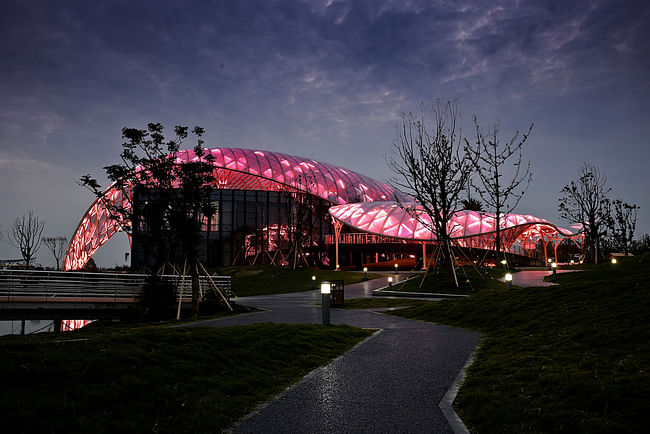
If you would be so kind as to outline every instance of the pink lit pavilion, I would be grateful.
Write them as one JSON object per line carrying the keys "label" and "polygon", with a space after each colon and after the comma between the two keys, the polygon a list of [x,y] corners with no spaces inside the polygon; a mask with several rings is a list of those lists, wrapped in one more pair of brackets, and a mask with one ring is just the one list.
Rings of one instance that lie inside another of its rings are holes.
{"label": "pink lit pavilion", "polygon": [[[348,169],[305,158],[269,151],[219,147],[205,150],[214,157],[215,189],[230,192],[277,192],[288,189],[307,193],[326,203],[334,232],[322,240],[336,245],[336,263],[338,266],[338,243],[355,243],[389,239],[424,244],[436,242],[436,235],[418,220],[427,219],[423,214],[417,220],[399,206],[396,201],[407,203],[411,198],[388,185]],[[121,229],[110,217],[105,205],[106,201],[129,206],[131,191],[119,191],[113,184],[104,192],[103,197],[94,201],[83,216],[72,237],[64,261],[64,270],[81,269],[97,250]],[[540,241],[546,246],[549,242],[555,247],[567,237],[577,242],[581,239],[578,231],[561,228],[546,220],[529,215],[507,214],[500,219],[502,245],[512,253],[530,256]],[[459,210],[448,227],[457,246],[492,250],[495,244],[496,220],[493,214]],[[179,164],[196,160],[197,156],[190,150],[179,152],[176,157]]]}

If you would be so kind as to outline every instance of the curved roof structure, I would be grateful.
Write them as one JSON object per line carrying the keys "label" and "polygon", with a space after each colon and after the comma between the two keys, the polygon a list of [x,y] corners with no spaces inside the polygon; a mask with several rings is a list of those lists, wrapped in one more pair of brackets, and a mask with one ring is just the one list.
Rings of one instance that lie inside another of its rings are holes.
{"label": "curved roof structure", "polygon": [[[274,152],[246,149],[219,147],[205,150],[214,158],[215,173],[217,180],[217,188],[225,189],[278,191],[287,187],[312,194],[337,205],[355,202],[382,201],[395,199],[408,200],[408,196],[384,183],[347,169],[305,158]],[[127,209],[130,201],[112,185],[89,208],[81,220],[72,238],[64,260],[64,270],[78,269],[83,267],[91,256],[120,229],[116,222],[110,219],[104,201],[116,202],[120,200]],[[177,162],[181,164],[192,161],[196,161],[197,157],[191,149],[177,153]]]}
{"label": "curved roof structure", "polygon": [[[433,225],[428,215],[419,206],[411,205],[412,212],[408,212],[395,202],[389,201],[367,203],[355,203],[330,207],[329,212],[332,217],[344,224],[364,232],[412,241],[436,241],[436,233],[430,229]],[[508,247],[518,240],[523,244],[526,240],[533,243],[540,238],[552,238],[575,237],[577,233],[558,227],[546,220],[529,215],[507,214],[500,218],[500,230],[504,244]],[[471,211],[457,211],[447,227],[452,239],[461,240],[477,239],[489,242],[493,241],[496,231],[496,219],[494,214]],[[461,245],[470,244],[461,241]]]}

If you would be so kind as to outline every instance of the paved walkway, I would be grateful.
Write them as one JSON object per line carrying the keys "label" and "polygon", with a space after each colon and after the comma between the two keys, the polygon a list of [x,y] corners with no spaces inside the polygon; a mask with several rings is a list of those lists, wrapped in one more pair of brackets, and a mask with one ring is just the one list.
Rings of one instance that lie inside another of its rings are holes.
{"label": "paved walkway", "polygon": [[[233,427],[233,432],[242,433],[419,433],[428,432],[443,433],[460,432],[451,427],[440,408],[439,404],[479,342],[480,334],[471,331],[379,314],[370,310],[353,310],[331,309],[331,323],[381,329],[375,335],[328,365],[312,372],[299,383]],[[266,311],[199,323],[199,325],[222,326],[241,325],[263,322],[304,323],[321,323],[321,307],[316,305],[322,299],[319,290],[299,293],[239,298],[238,302],[260,308]],[[373,290],[386,285],[385,279],[377,279],[346,287],[346,298],[370,297]]]}
{"label": "paved walkway", "polygon": [[[523,270],[513,274],[513,285],[523,287],[546,287],[556,285],[556,283],[544,281],[544,277],[551,275],[553,271],[545,270]],[[561,274],[566,273],[579,271],[581,270],[557,270],[557,274]],[[500,281],[504,281],[504,278],[499,278]]]}

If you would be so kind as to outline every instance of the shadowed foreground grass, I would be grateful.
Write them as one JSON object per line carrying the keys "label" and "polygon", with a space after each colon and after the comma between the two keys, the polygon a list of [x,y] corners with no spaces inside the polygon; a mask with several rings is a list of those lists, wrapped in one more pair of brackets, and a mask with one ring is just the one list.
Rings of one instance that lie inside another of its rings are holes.
{"label": "shadowed foreground grass", "polygon": [[645,432],[650,424],[650,370],[650,256],[623,259],[615,266],[604,264],[582,272],[557,275],[559,286],[544,288],[516,288],[509,292],[499,288],[483,290],[465,299],[446,300],[436,303],[425,303],[392,313],[401,316],[478,330],[484,333],[482,345],[456,400],[456,409],[472,432],[489,433],[540,432],[593,433]]}
{"label": "shadowed foreground grass", "polygon": [[6,432],[82,432],[105,433],[128,432],[219,432],[252,410],[258,404],[277,394],[312,370],[341,354],[373,332],[346,326],[327,327],[307,325],[261,324],[252,326],[219,328],[205,327],[164,328],[160,327],[122,328],[109,332],[82,331],[55,335],[11,336],[0,338],[0,365],[3,375],[0,399],[0,424]]}
{"label": "shadowed foreground grass", "polygon": [[[215,271],[219,275],[232,275],[232,289],[239,296],[265,295],[306,291],[311,290],[313,285],[311,277],[315,274],[317,286],[321,281],[338,280],[344,280],[346,285],[361,282],[364,276],[363,272],[355,272],[309,269],[299,268],[295,270],[287,267],[280,267],[262,265],[258,266],[237,266],[213,268],[209,272]],[[372,275],[377,277],[381,275]]]}

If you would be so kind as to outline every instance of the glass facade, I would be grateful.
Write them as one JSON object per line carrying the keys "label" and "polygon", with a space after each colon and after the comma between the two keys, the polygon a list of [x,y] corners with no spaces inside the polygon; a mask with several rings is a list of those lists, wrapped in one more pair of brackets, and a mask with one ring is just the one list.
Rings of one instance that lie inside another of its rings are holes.
{"label": "glass facade", "polygon": [[[218,189],[211,193],[210,200],[214,214],[201,216],[201,238],[199,256],[202,263],[211,266],[223,266],[236,264],[271,263],[278,265],[286,261],[292,250],[299,249],[302,254],[309,259],[310,265],[321,265],[325,254],[325,236],[333,232],[331,221],[327,211],[331,204],[323,199],[309,194],[292,191],[274,191]],[[132,249],[132,264],[136,269],[149,264],[146,258],[149,250],[144,244],[145,237],[137,236],[138,231],[134,230]],[[146,224],[140,219],[139,231],[146,230]]]}

